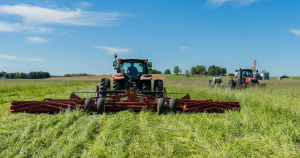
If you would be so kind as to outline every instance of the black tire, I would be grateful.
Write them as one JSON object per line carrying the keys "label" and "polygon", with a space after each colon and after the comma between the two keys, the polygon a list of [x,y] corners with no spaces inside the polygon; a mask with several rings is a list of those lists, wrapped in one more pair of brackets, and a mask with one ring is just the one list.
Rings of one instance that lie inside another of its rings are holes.
{"label": "black tire", "polygon": [[142,81],[142,90],[145,91],[151,91],[151,80],[146,80],[148,81]]}
{"label": "black tire", "polygon": [[158,115],[163,114],[165,111],[164,99],[163,98],[159,98],[157,102],[157,111]]}
{"label": "black tire", "polygon": [[228,88],[230,91],[233,87],[234,89],[234,82],[231,78],[231,80],[229,80],[228,84]]}
{"label": "black tire", "polygon": [[103,113],[104,111],[105,113],[105,99],[103,98],[99,98],[97,102],[97,113],[102,115]]}
{"label": "black tire", "polygon": [[84,110],[87,114],[91,113],[92,109],[91,111],[92,103],[92,98],[86,98],[85,103]]}
{"label": "black tire", "polygon": [[[124,85],[124,80],[113,80],[113,90],[122,90],[126,88],[122,85]],[[114,93],[114,95],[117,95],[119,93]]]}
{"label": "black tire", "polygon": [[[110,79],[106,78],[102,78],[101,81],[100,86],[100,90],[110,90]],[[101,93],[100,92],[101,96],[105,96],[108,94],[106,93]]]}
{"label": "black tire", "polygon": [[241,85],[238,81],[238,83],[236,83],[235,90],[240,90],[241,89]]}
{"label": "black tire", "polygon": [[172,113],[176,114],[176,109],[177,111],[176,106],[176,99],[172,98],[169,100],[169,103],[170,109]]}
{"label": "black tire", "polygon": [[247,84],[246,83],[242,83],[242,84],[241,88],[244,89],[248,88],[247,87]]}
{"label": "black tire", "polygon": [[[155,79],[157,80],[154,80],[154,84],[153,91],[161,91],[162,93],[163,89],[163,80],[159,79]],[[158,94],[155,96],[159,97],[163,97],[163,94]]]}
{"label": "black tire", "polygon": [[266,87],[266,83],[262,83],[261,86],[262,87]]}

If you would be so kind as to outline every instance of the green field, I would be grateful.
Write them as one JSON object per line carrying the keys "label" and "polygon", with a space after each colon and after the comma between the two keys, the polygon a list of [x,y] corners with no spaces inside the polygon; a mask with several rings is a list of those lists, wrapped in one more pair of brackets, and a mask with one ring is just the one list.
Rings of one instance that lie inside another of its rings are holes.
{"label": "green field", "polygon": [[[67,99],[72,91],[94,91],[99,81],[60,81],[38,80],[0,80],[0,157],[256,157],[300,157],[300,77],[293,77],[279,81],[274,77],[267,81],[259,81],[267,84],[267,88],[251,88],[239,91],[223,89],[215,89],[208,87],[208,80],[213,77],[204,77],[192,76],[188,79],[184,76],[167,75],[168,79],[163,81],[169,92],[189,92],[192,99],[212,99],[216,101],[240,101],[241,112],[228,112],[221,114],[193,113],[194,114],[183,113],[160,115],[150,111],[144,111],[137,113],[129,110],[115,113],[106,113],[102,115],[87,115],[81,111],[70,111],[56,115],[42,114],[9,114],[10,101],[16,100],[20,101],[27,100],[41,100],[49,98]],[[224,76],[224,84],[230,79]],[[80,95],[85,98],[89,95]]]}

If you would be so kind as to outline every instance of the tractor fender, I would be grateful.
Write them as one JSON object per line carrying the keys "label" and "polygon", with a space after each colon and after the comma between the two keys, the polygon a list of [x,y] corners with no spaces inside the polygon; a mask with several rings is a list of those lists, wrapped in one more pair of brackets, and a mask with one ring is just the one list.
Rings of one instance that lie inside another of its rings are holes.
{"label": "tractor fender", "polygon": [[123,75],[125,74],[119,73],[115,74],[112,74],[113,81],[114,80],[124,80],[125,76]]}
{"label": "tractor fender", "polygon": [[152,79],[152,75],[148,74],[143,74],[142,76],[141,74],[140,80],[151,80]]}

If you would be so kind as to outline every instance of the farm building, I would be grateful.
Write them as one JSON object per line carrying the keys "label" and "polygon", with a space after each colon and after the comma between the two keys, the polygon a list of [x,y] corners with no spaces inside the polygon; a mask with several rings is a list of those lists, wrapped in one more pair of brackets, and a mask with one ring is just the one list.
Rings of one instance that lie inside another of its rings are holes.
{"label": "farm building", "polygon": [[269,72],[268,72],[265,70],[264,70],[260,72],[261,80],[269,80]]}
{"label": "farm building", "polygon": [[281,76],[278,75],[277,79],[280,80],[284,78],[289,78],[289,77],[285,75]]}

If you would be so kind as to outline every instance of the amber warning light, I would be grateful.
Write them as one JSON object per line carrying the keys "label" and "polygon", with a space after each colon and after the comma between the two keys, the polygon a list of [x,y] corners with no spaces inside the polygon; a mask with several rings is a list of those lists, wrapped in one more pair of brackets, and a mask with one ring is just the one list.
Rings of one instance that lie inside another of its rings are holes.
{"label": "amber warning light", "polygon": [[117,57],[117,54],[114,54],[114,57]]}

